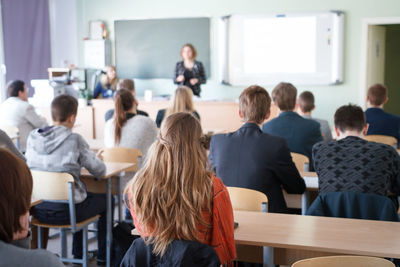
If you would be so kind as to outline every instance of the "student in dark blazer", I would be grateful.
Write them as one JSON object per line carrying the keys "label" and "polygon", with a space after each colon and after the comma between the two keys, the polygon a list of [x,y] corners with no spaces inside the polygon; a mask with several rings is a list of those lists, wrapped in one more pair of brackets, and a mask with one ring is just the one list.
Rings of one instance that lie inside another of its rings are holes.
{"label": "student in dark blazer", "polygon": [[209,159],[211,164],[216,171],[217,176],[221,178],[226,186],[230,186],[247,188],[263,192],[267,195],[269,202],[269,212],[283,213],[288,211],[282,192],[283,187],[288,193],[301,194],[305,191],[305,184],[303,179],[293,163],[287,143],[284,138],[263,133],[260,128],[263,121],[269,117],[271,100],[268,93],[264,88],[257,86],[251,86],[242,92],[239,99],[239,115],[245,123],[240,129],[232,133],[215,135],[211,138]]}
{"label": "student in dark blazer", "polygon": [[383,109],[384,104],[388,103],[388,90],[386,86],[382,84],[375,84],[369,88],[367,95],[367,102],[368,108],[365,112],[366,118],[366,123],[369,124],[367,135],[383,135],[395,137],[399,143],[400,137],[400,117],[386,112]]}
{"label": "student in dark blazer", "polygon": [[310,160],[312,167],[312,148],[314,144],[322,140],[322,135],[320,129],[320,125],[318,122],[304,118],[295,112],[296,103],[297,89],[291,84],[282,82],[275,87],[272,93],[272,97],[273,101],[277,106],[279,110],[279,116],[264,124],[262,127],[263,132],[285,138],[291,152],[299,153],[307,156]]}

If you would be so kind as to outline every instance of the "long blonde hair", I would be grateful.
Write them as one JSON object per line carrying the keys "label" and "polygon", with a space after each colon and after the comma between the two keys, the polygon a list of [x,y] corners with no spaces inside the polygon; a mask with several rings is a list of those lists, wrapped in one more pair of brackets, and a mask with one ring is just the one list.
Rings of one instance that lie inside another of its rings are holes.
{"label": "long blonde hair", "polygon": [[185,86],[181,86],[176,89],[173,97],[171,100],[169,108],[167,108],[165,116],[166,117],[172,114],[179,112],[192,112],[194,111],[193,102],[193,95],[192,91],[189,87]]}
{"label": "long blonde hair", "polygon": [[149,150],[146,162],[126,187],[125,192],[129,196],[128,206],[137,215],[137,220],[146,236],[145,240],[146,244],[154,244],[153,254],[163,256],[168,246],[174,239],[199,241],[198,234],[201,226],[207,229],[212,226],[203,220],[202,212],[212,212],[212,201],[213,195],[212,174],[207,169],[207,160],[202,131],[199,121],[189,113],[175,113],[165,119],[161,127],[158,139],[154,142]]}
{"label": "long blonde hair", "polygon": [[[103,87],[106,88],[109,83],[112,90],[116,90],[116,89],[119,79],[116,73],[115,75],[115,76],[110,82],[107,75],[108,74],[104,74],[100,77],[100,81]],[[111,69],[112,69],[116,72],[116,67],[112,65],[106,66],[107,72]]]}

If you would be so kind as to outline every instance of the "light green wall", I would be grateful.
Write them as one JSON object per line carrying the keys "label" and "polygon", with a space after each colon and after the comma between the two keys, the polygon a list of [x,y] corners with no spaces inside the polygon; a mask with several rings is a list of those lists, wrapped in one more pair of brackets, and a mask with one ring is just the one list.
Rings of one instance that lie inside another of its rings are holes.
{"label": "light green wall", "polygon": [[384,107],[385,111],[395,114],[400,115],[400,57],[400,25],[391,25],[386,27],[386,33],[385,66],[385,83],[389,90],[389,101]]}
{"label": "light green wall", "polygon": [[[267,0],[205,0],[199,1],[187,0],[81,0],[78,9],[78,26],[81,41],[88,33],[88,21],[99,19],[105,21],[110,32],[110,39],[114,40],[113,29],[113,21],[120,19],[181,17],[208,16],[213,18],[213,25],[218,17],[231,14],[256,13],[266,13],[264,14],[291,12],[318,12],[332,10],[340,10],[345,12],[345,37],[344,84],[337,86],[322,86],[298,87],[299,91],[310,90],[315,94],[317,107],[313,116],[327,119],[332,122],[333,113],[341,105],[351,102],[361,104],[360,91],[361,26],[363,18],[395,16],[400,16],[400,0],[394,0]],[[211,79],[202,88],[202,96],[206,98],[227,99],[236,99],[244,87],[233,87],[220,85],[216,80],[218,57],[214,49],[212,53],[212,68]],[[175,89],[171,80],[151,80],[149,81],[137,81],[138,95],[142,95],[144,90],[150,89],[159,94],[165,93],[170,94]],[[217,43],[218,30],[214,26],[213,31],[214,47]],[[79,42],[80,58],[82,64],[82,41]],[[271,87],[265,87],[271,93]]]}

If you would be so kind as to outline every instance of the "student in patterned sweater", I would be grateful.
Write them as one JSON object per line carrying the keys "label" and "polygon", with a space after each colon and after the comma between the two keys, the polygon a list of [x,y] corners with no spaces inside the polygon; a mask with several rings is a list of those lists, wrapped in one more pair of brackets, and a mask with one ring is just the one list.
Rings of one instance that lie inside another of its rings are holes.
{"label": "student in patterned sweater", "polygon": [[363,111],[359,106],[349,104],[341,107],[336,112],[334,118],[335,126],[335,130],[338,136],[338,141],[321,142],[314,145],[313,150],[314,166],[319,178],[319,192],[348,191],[377,194],[378,195],[398,195],[400,184],[400,158],[397,152],[393,147],[383,144],[373,142],[369,142],[363,139],[368,129]]}

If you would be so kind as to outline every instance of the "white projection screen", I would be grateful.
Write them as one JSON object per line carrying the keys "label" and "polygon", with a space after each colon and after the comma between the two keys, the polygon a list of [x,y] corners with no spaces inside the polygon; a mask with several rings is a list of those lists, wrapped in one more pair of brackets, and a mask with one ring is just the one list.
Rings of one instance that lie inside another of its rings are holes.
{"label": "white projection screen", "polygon": [[259,15],[235,15],[224,17],[221,21],[221,30],[225,40],[220,45],[222,56],[222,81],[229,84],[245,86],[250,84],[273,85],[283,81],[289,82],[299,85],[321,85],[338,84],[343,81],[343,27],[344,13],[336,12],[301,14]]}

